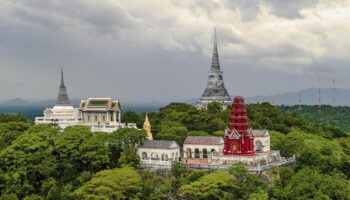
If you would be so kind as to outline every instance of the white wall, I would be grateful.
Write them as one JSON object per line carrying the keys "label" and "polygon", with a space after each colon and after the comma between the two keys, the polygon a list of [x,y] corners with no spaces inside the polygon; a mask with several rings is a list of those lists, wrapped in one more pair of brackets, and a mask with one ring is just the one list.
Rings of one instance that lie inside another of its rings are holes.
{"label": "white wall", "polygon": [[[206,149],[207,151],[207,158],[209,158],[211,153],[211,150],[214,149],[216,154],[222,153],[224,146],[224,144],[216,145],[208,145],[184,144],[183,150],[184,152],[184,158],[191,158],[195,158],[195,149],[198,149],[199,151],[199,158],[203,158],[203,150]],[[189,149],[191,149],[191,154],[190,153],[188,150]],[[190,157],[188,156],[190,155],[192,156]]]}
{"label": "white wall", "polygon": [[[161,149],[143,148],[138,148],[138,155],[140,156],[141,162],[147,164],[147,163],[152,164],[161,164],[172,165],[170,164],[174,161],[178,161],[180,157],[180,148],[168,149]],[[158,159],[152,159],[151,155],[157,155],[158,157]],[[147,158],[146,159],[143,157],[143,153],[145,153],[147,154]],[[168,158],[166,160],[166,156],[163,156],[163,161],[162,158],[162,154],[166,154]]]}

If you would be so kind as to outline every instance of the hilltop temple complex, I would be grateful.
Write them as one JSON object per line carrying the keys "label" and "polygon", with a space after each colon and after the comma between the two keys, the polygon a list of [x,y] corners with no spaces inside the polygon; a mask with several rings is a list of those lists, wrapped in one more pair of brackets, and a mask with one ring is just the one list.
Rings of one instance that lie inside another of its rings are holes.
{"label": "hilltop temple complex", "polygon": [[35,124],[52,123],[57,124],[62,128],[66,128],[67,126],[78,125],[82,123],[82,120],[81,115],[78,109],[73,107],[70,102],[68,96],[64,82],[63,71],[62,67],[61,69],[61,80],[58,93],[57,100],[53,108],[46,108],[43,113],[45,115],[42,117],[36,117],[35,120]]}
{"label": "hilltop temple complex", "polygon": [[[258,171],[262,169],[269,169],[276,166],[283,165],[294,162],[296,158],[285,158],[281,156],[279,150],[270,150],[270,135],[268,130],[255,130],[249,127],[247,111],[243,96],[237,96],[232,100],[225,87],[219,61],[216,34],[215,30],[214,37],[214,45],[212,61],[208,79],[207,86],[200,100],[195,106],[200,109],[206,109],[208,104],[212,102],[218,102],[225,108],[232,105],[230,123],[221,137],[201,136],[188,136],[184,142],[183,147],[179,146],[175,141],[159,140],[155,140],[153,137],[151,126],[147,113],[146,114],[143,128],[147,134],[144,143],[139,146],[137,152],[140,158],[140,167],[157,169],[162,168],[170,169],[174,161],[179,161],[190,167],[211,169],[226,169],[231,165],[236,163],[243,164],[252,171]],[[120,128],[137,128],[135,123],[122,124],[122,108],[119,100],[111,98],[90,98],[81,101],[79,108],[74,108],[70,103],[64,82],[63,71],[61,67],[61,80],[57,100],[53,108],[48,108],[44,110],[44,116],[35,118],[35,124],[51,123],[56,124],[63,129],[69,126],[78,125],[89,126],[92,132],[97,131],[110,133]]]}
{"label": "hilltop temple complex", "polygon": [[82,125],[91,127],[91,131],[112,132],[120,128],[126,127],[131,128],[137,128],[135,123],[130,123],[126,124],[121,122],[121,116],[122,108],[119,101],[111,98],[89,98],[86,100],[82,100],[79,108],[74,108],[69,100],[64,82],[63,71],[61,67],[61,82],[59,88],[58,97],[55,106],[52,108],[46,108],[44,111],[44,117],[35,117],[35,124],[56,124],[63,129],[69,126]]}
{"label": "hilltop temple complex", "polygon": [[[149,136],[146,142],[138,148],[138,155],[140,156],[141,167],[157,169],[164,168],[169,169],[174,161],[180,158],[182,163],[189,167],[206,169],[210,170],[215,169],[226,169],[233,164],[239,163],[245,166],[251,171],[259,171],[274,168],[272,167],[293,163],[296,158],[283,158],[278,150],[270,150],[270,136],[268,130],[254,130],[249,128],[247,112],[243,97],[237,95],[232,102],[231,118],[229,126],[222,137],[204,136],[189,136],[185,139],[182,150],[174,141],[155,140],[150,141]],[[143,128],[149,133],[151,124],[149,122],[147,114]],[[180,157],[177,156],[178,152],[182,152]]]}
{"label": "hilltop temple complex", "polygon": [[213,102],[217,102],[221,104],[225,107],[231,104],[231,98],[224,84],[223,75],[223,73],[220,67],[218,51],[217,45],[216,30],[215,28],[214,35],[214,46],[213,50],[212,61],[209,73],[207,84],[207,86],[202,95],[199,102],[196,103],[196,106],[201,109],[205,109],[209,103]]}

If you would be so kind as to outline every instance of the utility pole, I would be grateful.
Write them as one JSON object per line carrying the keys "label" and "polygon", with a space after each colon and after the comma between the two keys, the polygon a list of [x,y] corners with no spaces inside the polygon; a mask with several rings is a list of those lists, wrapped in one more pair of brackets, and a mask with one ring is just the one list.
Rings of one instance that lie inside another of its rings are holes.
{"label": "utility pole", "polygon": [[319,75],[318,80],[318,101],[319,111],[321,111],[321,80]]}
{"label": "utility pole", "polygon": [[335,84],[336,80],[334,78],[333,80],[333,84],[332,95],[333,93],[332,102],[333,106],[337,106],[335,104],[335,92],[336,88],[335,90]]}

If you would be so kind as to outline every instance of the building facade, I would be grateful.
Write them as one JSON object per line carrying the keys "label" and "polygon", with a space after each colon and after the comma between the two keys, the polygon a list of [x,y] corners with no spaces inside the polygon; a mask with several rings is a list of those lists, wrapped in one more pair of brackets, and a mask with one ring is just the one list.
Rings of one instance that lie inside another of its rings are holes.
{"label": "building facade", "polygon": [[135,123],[131,123],[127,124],[121,123],[121,115],[122,109],[118,100],[114,100],[111,98],[89,98],[86,100],[82,100],[80,104],[79,110],[81,113],[82,118],[84,122],[84,125],[91,126],[91,129],[94,133],[95,131],[108,132],[112,132],[120,128],[126,127],[133,128],[137,128]]}
{"label": "building facade", "polygon": [[63,129],[69,126],[78,125],[83,125],[91,127],[91,131],[112,132],[120,128],[128,127],[129,128],[137,128],[136,123],[121,123],[121,115],[122,109],[118,100],[114,100],[111,98],[89,98],[86,100],[81,101],[79,108],[74,108],[71,104],[69,100],[66,88],[64,82],[63,71],[61,67],[61,81],[57,98],[56,102],[53,108],[46,108],[43,113],[44,117],[35,117],[35,124],[56,124]]}
{"label": "building facade", "polygon": [[199,102],[195,105],[201,109],[205,109],[209,103],[213,102],[217,102],[221,104],[225,107],[231,104],[231,98],[224,84],[223,75],[223,73],[220,67],[219,60],[216,35],[216,30],[215,28],[214,35],[214,46],[211,67],[209,73],[207,84],[207,86],[202,95]]}
{"label": "building facade", "polygon": [[184,142],[183,149],[183,157],[186,159],[209,159],[212,155],[216,155],[222,153],[224,146],[224,141],[222,137],[199,136],[198,136],[188,136]]}
{"label": "building facade", "polygon": [[270,151],[270,138],[269,131],[267,130],[251,130],[251,134],[254,139],[254,151],[257,153],[266,152]]}
{"label": "building facade", "polygon": [[81,114],[78,109],[73,107],[70,102],[68,96],[64,82],[63,71],[62,67],[61,69],[61,82],[59,88],[59,90],[56,102],[53,108],[46,108],[43,113],[44,117],[36,117],[35,120],[35,124],[56,124],[60,127],[62,128],[66,128],[68,126],[76,125],[80,125],[84,123],[82,119]]}
{"label": "building facade", "polygon": [[144,167],[155,168],[170,168],[173,162],[175,161],[179,161],[180,159],[180,147],[175,141],[159,140],[146,140],[143,145],[139,146],[137,151],[140,158],[140,162]]}
{"label": "building facade", "polygon": [[237,96],[234,100],[232,104],[231,118],[230,127],[225,131],[224,142],[224,150],[223,155],[254,155],[254,140],[252,136],[248,130],[248,120],[247,113],[243,97]]}

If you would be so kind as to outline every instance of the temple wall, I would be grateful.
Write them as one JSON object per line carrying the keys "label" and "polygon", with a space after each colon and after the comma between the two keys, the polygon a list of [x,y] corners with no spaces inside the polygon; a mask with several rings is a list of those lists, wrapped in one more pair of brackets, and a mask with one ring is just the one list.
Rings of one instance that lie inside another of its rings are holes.
{"label": "temple wall", "polygon": [[279,151],[269,151],[271,152],[259,153],[254,154],[256,155],[250,156],[245,156],[225,155],[213,155],[211,158],[210,163],[213,164],[231,165],[232,164],[243,164],[247,166],[251,166],[255,167],[260,165],[264,165],[282,160],[282,158]]}

